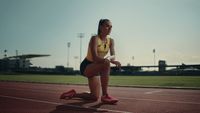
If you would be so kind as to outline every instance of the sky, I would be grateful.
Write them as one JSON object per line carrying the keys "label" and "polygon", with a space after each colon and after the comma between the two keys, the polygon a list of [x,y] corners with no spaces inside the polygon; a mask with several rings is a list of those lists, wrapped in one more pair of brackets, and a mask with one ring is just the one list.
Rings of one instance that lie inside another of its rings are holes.
{"label": "sky", "polygon": [[[113,26],[111,36],[115,42],[116,59],[120,61],[124,65],[154,65],[154,60],[157,65],[159,60],[165,60],[168,65],[181,64],[200,64],[200,52],[199,48],[200,36],[200,0],[0,0],[0,58],[4,58],[4,51],[6,48],[8,56],[15,56],[18,49],[18,55],[27,54],[48,54],[52,56],[30,59],[34,66],[46,67],[51,68],[60,65],[67,67],[67,57],[69,54],[69,66],[78,69],[80,61],[80,38],[78,38],[80,33],[84,34],[82,41],[82,53],[81,57],[83,60],[86,55],[89,41],[92,35],[97,33],[97,29],[99,20],[106,18],[111,20]],[[70,47],[66,46],[70,41]],[[155,53],[153,53],[153,49],[155,49]]]}

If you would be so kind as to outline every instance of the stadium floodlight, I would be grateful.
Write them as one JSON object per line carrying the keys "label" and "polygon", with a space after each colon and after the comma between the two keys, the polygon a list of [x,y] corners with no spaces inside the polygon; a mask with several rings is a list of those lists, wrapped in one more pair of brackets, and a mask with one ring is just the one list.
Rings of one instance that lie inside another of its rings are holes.
{"label": "stadium floodlight", "polygon": [[5,48],[4,53],[4,58],[8,57],[7,56],[7,50]]}
{"label": "stadium floodlight", "polygon": [[135,59],[133,55],[132,57],[133,63],[134,66],[134,59]]}
{"label": "stadium floodlight", "polygon": [[18,50],[16,50],[16,56],[18,56]]}
{"label": "stadium floodlight", "polygon": [[154,60],[154,67],[155,65],[155,54],[156,50],[154,49],[153,48]]}
{"label": "stadium floodlight", "polygon": [[67,67],[69,67],[69,61],[70,51],[70,47],[71,43],[69,41],[67,44],[68,49],[67,53],[68,51],[67,58]]}
{"label": "stadium floodlight", "polygon": [[78,33],[78,38],[80,38],[80,64],[82,61],[82,38],[84,38],[84,33]]}
{"label": "stadium floodlight", "polygon": [[75,71],[77,66],[75,65],[77,65],[76,61],[79,57],[78,56],[74,56],[75,61],[74,65],[75,63],[74,67],[74,69]]}

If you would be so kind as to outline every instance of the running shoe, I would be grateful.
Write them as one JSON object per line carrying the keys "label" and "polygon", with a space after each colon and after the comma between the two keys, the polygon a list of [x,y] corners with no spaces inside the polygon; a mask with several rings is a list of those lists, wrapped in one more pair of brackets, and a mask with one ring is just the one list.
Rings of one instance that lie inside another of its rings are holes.
{"label": "running shoe", "polygon": [[61,93],[60,99],[71,99],[73,96],[74,98],[74,96],[76,93],[77,92],[73,89],[69,90],[71,91],[65,92],[62,94]]}
{"label": "running shoe", "polygon": [[119,100],[115,98],[108,95],[105,95],[101,97],[101,101],[104,103],[109,104],[116,104],[118,101]]}

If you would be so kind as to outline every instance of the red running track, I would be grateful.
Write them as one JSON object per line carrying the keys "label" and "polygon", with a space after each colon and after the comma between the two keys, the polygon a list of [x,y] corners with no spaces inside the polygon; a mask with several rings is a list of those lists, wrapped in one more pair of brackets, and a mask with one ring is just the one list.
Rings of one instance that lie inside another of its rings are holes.
{"label": "red running track", "polygon": [[120,100],[116,105],[111,105],[103,104],[99,101],[91,103],[80,99],[64,100],[60,100],[59,97],[61,93],[74,88],[78,92],[88,91],[88,86],[74,85],[48,84],[28,83],[6,82],[0,82],[0,113],[103,113],[148,113],[200,113],[200,90],[171,89],[146,88],[141,88],[119,87],[109,87],[110,94],[116,97]]}

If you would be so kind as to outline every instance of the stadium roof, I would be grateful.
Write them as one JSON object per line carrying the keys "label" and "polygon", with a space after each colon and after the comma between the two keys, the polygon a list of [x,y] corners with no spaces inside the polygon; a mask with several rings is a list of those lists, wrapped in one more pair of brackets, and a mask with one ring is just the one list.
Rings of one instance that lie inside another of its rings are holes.
{"label": "stadium roof", "polygon": [[24,54],[26,55],[21,55],[6,57],[9,58],[24,58],[24,59],[28,58],[32,58],[41,57],[46,57],[51,55],[43,54]]}

